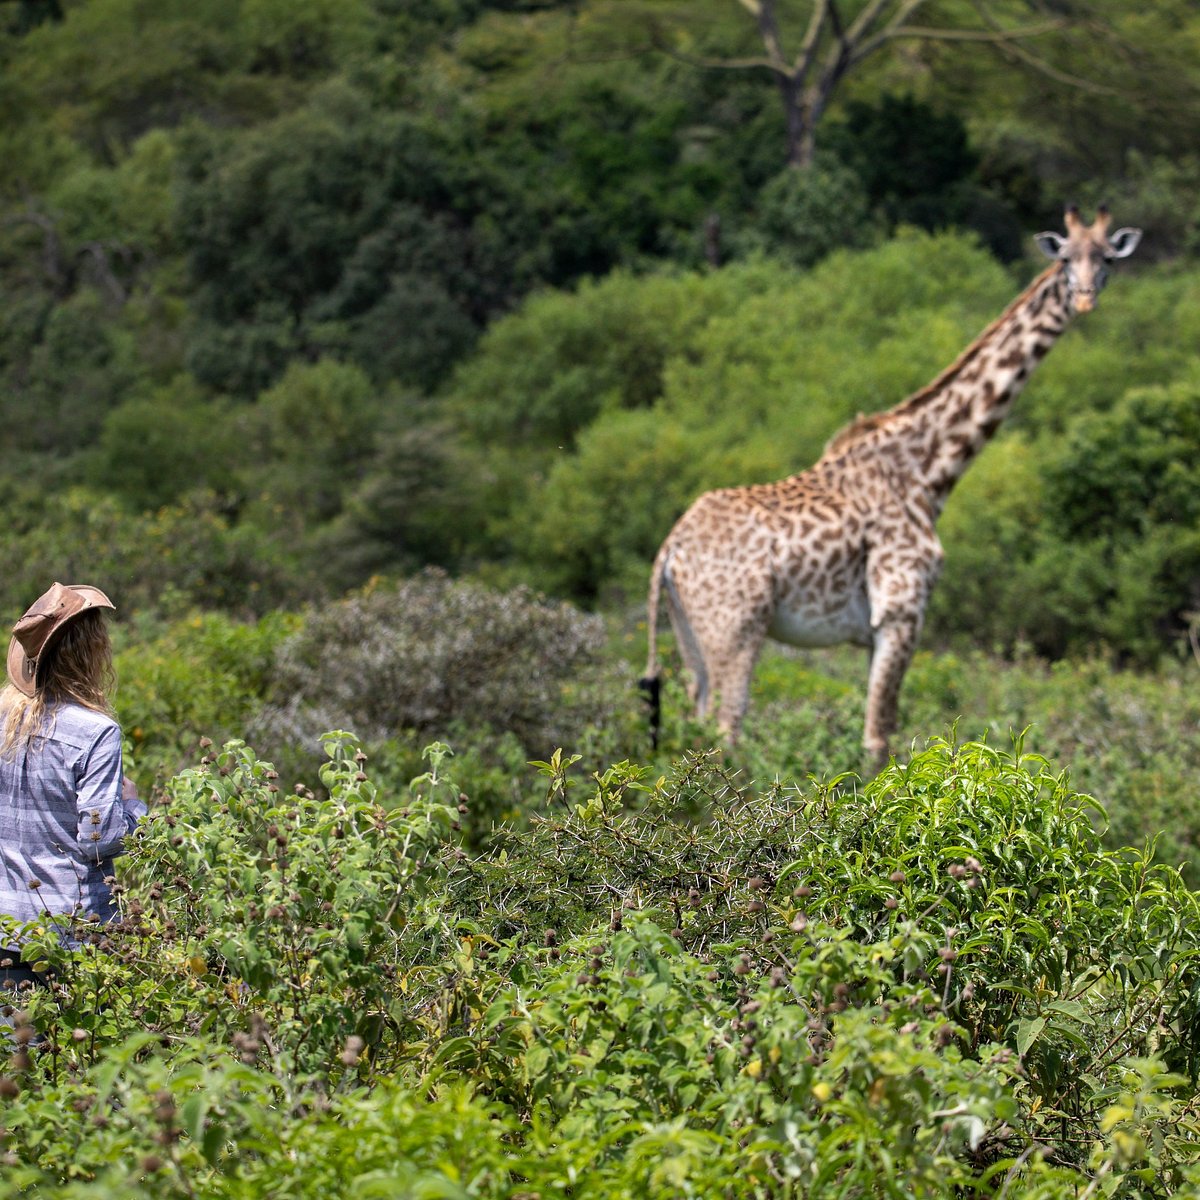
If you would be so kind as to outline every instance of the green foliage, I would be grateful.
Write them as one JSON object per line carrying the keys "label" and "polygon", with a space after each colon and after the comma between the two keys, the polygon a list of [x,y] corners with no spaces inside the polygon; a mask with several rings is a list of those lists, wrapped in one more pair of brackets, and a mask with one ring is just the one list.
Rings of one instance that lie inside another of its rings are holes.
{"label": "green foliage", "polygon": [[[441,1056],[533,1120],[570,1132],[618,1120],[629,1133],[603,1148],[610,1158],[639,1153],[638,1129],[703,1130],[714,1154],[739,1145],[745,1171],[805,1195],[803,1180],[867,1181],[900,1170],[921,1195],[972,1183],[958,1150],[969,1143],[977,1166],[1004,1159],[993,1186],[1017,1156],[1011,1138],[1032,1135],[1080,1170],[1095,1136],[1094,1168],[1141,1169],[1150,1154],[1161,1178],[1181,1181],[1196,1131],[1169,1094],[1186,1081],[1126,1057],[1162,1051],[1186,1070],[1195,1051],[1193,896],[1170,868],[1152,868],[1136,854],[1102,852],[1082,801],[1038,759],[1003,756],[981,745],[939,746],[882,775],[862,793],[835,782],[800,796],[780,786],[749,797],[702,757],[693,760],[632,815],[621,804],[645,775],[625,766],[604,774],[589,802],[571,805],[556,763],[543,764],[568,810],[498,843],[487,859],[463,866],[449,880],[458,910],[469,911],[480,957],[464,986],[477,1005],[494,955],[512,977],[471,1036]],[[711,805],[700,827],[675,820],[699,796]],[[1119,1136],[1102,1142],[1126,1118],[1140,1124],[1130,1152]],[[948,1124],[922,1129],[933,1107]],[[1125,1091],[1162,1099],[1126,1104]],[[1015,1076],[1004,1067],[1016,1054],[1025,1068]],[[606,886],[588,887],[598,870]]]}
{"label": "green foliage", "polygon": [[297,538],[341,512],[344,492],[349,488],[371,451],[382,400],[361,368],[324,359],[314,364],[293,364],[275,386],[261,396],[252,416],[258,437],[255,455],[241,455],[251,464],[244,473],[243,488],[263,510],[260,523],[277,528],[290,527]]}
{"label": "green foliage", "polygon": [[124,770],[138,782],[142,795],[148,795],[192,760],[201,737],[222,741],[237,734],[265,700],[271,683],[275,651],[296,630],[298,619],[283,613],[273,613],[254,623],[240,623],[215,612],[176,621],[151,637],[135,635],[118,626],[118,648],[113,659],[119,683],[116,705],[128,745]]}
{"label": "green foliage", "polygon": [[177,612],[195,607],[210,607],[236,613],[257,613],[279,606],[285,595],[303,595],[304,583],[291,574],[277,547],[268,546],[259,534],[245,528],[232,529],[211,495],[198,494],[181,504],[133,517],[112,498],[79,487],[46,494],[27,486],[11,483],[5,490],[8,520],[0,538],[3,585],[0,591],[8,610],[20,614],[45,587],[46,578],[86,578],[113,593],[125,614],[141,611]]}
{"label": "green foliage", "polygon": [[709,1195],[755,1198],[877,1193],[879,1180],[905,1180],[903,1195],[1046,1197],[1106,1185],[1126,1194],[1190,1195],[1195,1155],[1196,901],[1173,870],[1100,848],[1082,799],[1039,758],[940,743],[861,789],[848,780],[748,794],[708,755],[692,755],[658,783],[626,762],[574,784],[561,753],[542,764],[550,806],[543,818],[472,859],[444,841],[453,817],[445,746],[428,747],[428,769],[391,797],[374,782],[350,735],[328,734],[321,790],[280,791],[275,772],[236,741],[173,780],[122,861],[122,922],[91,931],[69,952],[44,928],[20,927],[26,957],[57,966],[55,981],[12,1016],[17,1049],[0,1081],[7,1102],[0,1186],[51,1196],[357,1196],[372,1188],[445,1196],[509,1197],[562,1187],[593,1197]]}
{"label": "green foliage", "polygon": [[389,773],[410,764],[414,746],[466,730],[480,753],[470,772],[479,798],[472,815],[473,831],[484,835],[502,814],[514,815],[514,791],[507,768],[536,755],[546,755],[576,733],[590,727],[596,744],[587,749],[596,758],[625,737],[636,707],[631,673],[605,661],[606,636],[603,621],[561,603],[549,602],[522,588],[503,593],[430,571],[397,583],[374,581],[359,593],[306,614],[301,628],[279,646],[271,670],[267,702],[247,723],[252,735],[288,771],[306,764],[297,754],[327,727],[355,727]]}
{"label": "green foliage", "polygon": [[844,123],[834,133],[834,145],[841,141],[841,153],[861,179],[872,204],[881,208],[891,226],[906,224],[934,230],[960,223],[961,211],[955,211],[955,202],[962,203],[961,187],[977,165],[962,119],[953,113],[939,113],[913,97],[885,94],[876,105],[859,101],[848,103]]}
{"label": "green foliage", "polygon": [[[1192,658],[1162,660],[1154,673],[1122,669],[1105,657],[1048,664],[1019,649],[1015,662],[969,648],[957,653],[917,653],[901,694],[899,733],[894,743],[901,762],[928,740],[928,730],[953,724],[965,734],[1003,744],[1023,730],[1027,750],[1070,766],[1075,785],[1102,802],[1108,817],[1102,840],[1108,848],[1155,846],[1158,860],[1181,867],[1190,886],[1200,881],[1200,809],[1192,782],[1200,768],[1200,703],[1191,682]],[[867,657],[859,650],[796,651],[768,648],[755,675],[751,705],[742,739],[731,753],[730,764],[761,788],[777,777],[828,777],[860,766]],[[668,754],[714,743],[716,730],[689,722],[682,690],[669,678],[664,704],[664,746]]]}
{"label": "green foliage", "polygon": [[447,392],[446,402],[475,437],[491,446],[498,440],[518,451],[531,445],[557,450],[566,447],[601,414],[616,408],[650,408],[662,398],[667,365],[676,357],[702,345],[704,328],[714,317],[734,313],[757,292],[782,285],[785,272],[765,263],[735,266],[718,274],[662,274],[639,277],[618,270],[601,281],[583,281],[574,292],[544,292],[530,297],[517,312],[492,323],[476,352],[458,371]]}
{"label": "green foliage", "polygon": [[[1046,548],[1047,573],[1070,577],[1066,590],[1073,610],[1071,624],[1084,635],[1096,634],[1152,660],[1160,648],[1164,631],[1177,634],[1184,627],[1183,610],[1196,602],[1196,582],[1200,577],[1200,476],[1195,465],[1200,459],[1200,389],[1195,382],[1131,390],[1108,412],[1081,414],[1044,464],[1046,504],[1063,544]],[[1054,612],[1054,596],[1046,606]]]}
{"label": "green foliage", "polygon": [[146,396],[125,401],[107,414],[90,458],[89,473],[96,488],[124,499],[136,512],[160,508],[191,492],[228,494],[236,488],[235,468],[243,452],[245,420],[227,403],[208,399],[189,376],[182,376]]}
{"label": "green foliage", "polygon": [[736,244],[741,253],[766,252],[800,268],[810,267],[838,247],[860,247],[870,244],[876,234],[863,184],[855,172],[844,166],[834,164],[802,170],[788,167],[768,182],[759,195],[754,222],[741,232]]}

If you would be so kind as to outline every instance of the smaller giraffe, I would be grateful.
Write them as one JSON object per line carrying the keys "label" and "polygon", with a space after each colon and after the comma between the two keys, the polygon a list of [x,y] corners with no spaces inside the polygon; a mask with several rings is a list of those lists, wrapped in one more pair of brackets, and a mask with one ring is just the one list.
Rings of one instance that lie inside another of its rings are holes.
{"label": "smaller giraffe", "polygon": [[1127,227],[1108,234],[1109,214],[1102,207],[1089,227],[1073,206],[1065,214],[1066,235],[1039,233],[1036,244],[1054,262],[932,382],[890,410],[859,418],[835,435],[814,467],[779,482],[706,492],[680,517],[659,550],[652,571],[648,602],[649,664],[642,685],[650,695],[653,731],[658,725],[657,609],[664,592],[697,715],[703,717],[715,701],[718,727],[735,739],[747,707],[750,679],[765,637],[800,646],[821,646],[846,641],[869,648],[870,660],[863,745],[874,770],[886,763],[897,720],[898,694],[923,624],[925,608],[944,558],[934,525],[952,488],[1003,420],[1028,377],[1062,333],[1073,314],[1091,311],[1106,278],[1106,263],[1134,252],[1142,232]]}

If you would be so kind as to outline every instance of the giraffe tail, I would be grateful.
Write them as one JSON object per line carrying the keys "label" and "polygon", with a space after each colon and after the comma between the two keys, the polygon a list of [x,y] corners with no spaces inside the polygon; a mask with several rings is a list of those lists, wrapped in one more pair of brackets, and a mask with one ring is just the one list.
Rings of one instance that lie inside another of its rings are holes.
{"label": "giraffe tail", "polygon": [[651,572],[647,608],[648,657],[645,673],[637,684],[649,709],[649,728],[652,750],[657,750],[661,726],[661,681],[657,656],[657,625],[663,575],[669,553],[668,543],[664,542],[657,555]]}

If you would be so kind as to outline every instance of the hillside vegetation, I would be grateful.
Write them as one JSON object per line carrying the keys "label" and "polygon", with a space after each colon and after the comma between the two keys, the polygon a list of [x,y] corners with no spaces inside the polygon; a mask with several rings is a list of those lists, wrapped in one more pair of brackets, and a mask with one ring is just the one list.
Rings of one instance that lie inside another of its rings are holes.
{"label": "hillside vegetation", "polygon": [[[111,592],[126,763],[153,807],[117,871],[124,919],[65,950],[52,921],[21,930],[30,957],[56,968],[54,987],[22,997],[0,1083],[0,1192],[41,1197],[622,1197],[1199,1197],[1200,1035],[1196,893],[1200,878],[1200,183],[1200,18],[1191,4],[1020,0],[814,5],[709,0],[13,0],[0,5],[0,605],[16,617],[55,577]],[[865,665],[860,652],[770,650],[757,669],[744,737],[731,748],[690,715],[668,638],[663,736],[653,750],[638,691],[648,565],[675,518],[704,488],[776,479],[809,465],[845,421],[894,404],[938,374],[1042,268],[1031,234],[1059,227],[1068,201],[1146,230],[1142,245],[1038,369],[1009,419],[954,492],[939,526],[947,560],[901,700],[897,759],[875,779],[859,777]],[[843,71],[803,142],[789,120],[765,28],[795,55],[814,11],[854,24],[868,8],[912,24]]]}

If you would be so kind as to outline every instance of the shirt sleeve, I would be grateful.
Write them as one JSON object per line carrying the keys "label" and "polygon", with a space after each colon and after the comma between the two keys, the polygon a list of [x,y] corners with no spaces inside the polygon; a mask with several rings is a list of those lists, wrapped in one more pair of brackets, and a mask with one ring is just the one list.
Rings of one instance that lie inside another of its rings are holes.
{"label": "shirt sleeve", "polygon": [[98,863],[119,853],[125,836],[132,831],[137,821],[147,811],[142,801],[122,801],[123,771],[120,727],[112,724],[101,733],[80,761],[77,779],[78,839],[81,855],[85,860]]}

